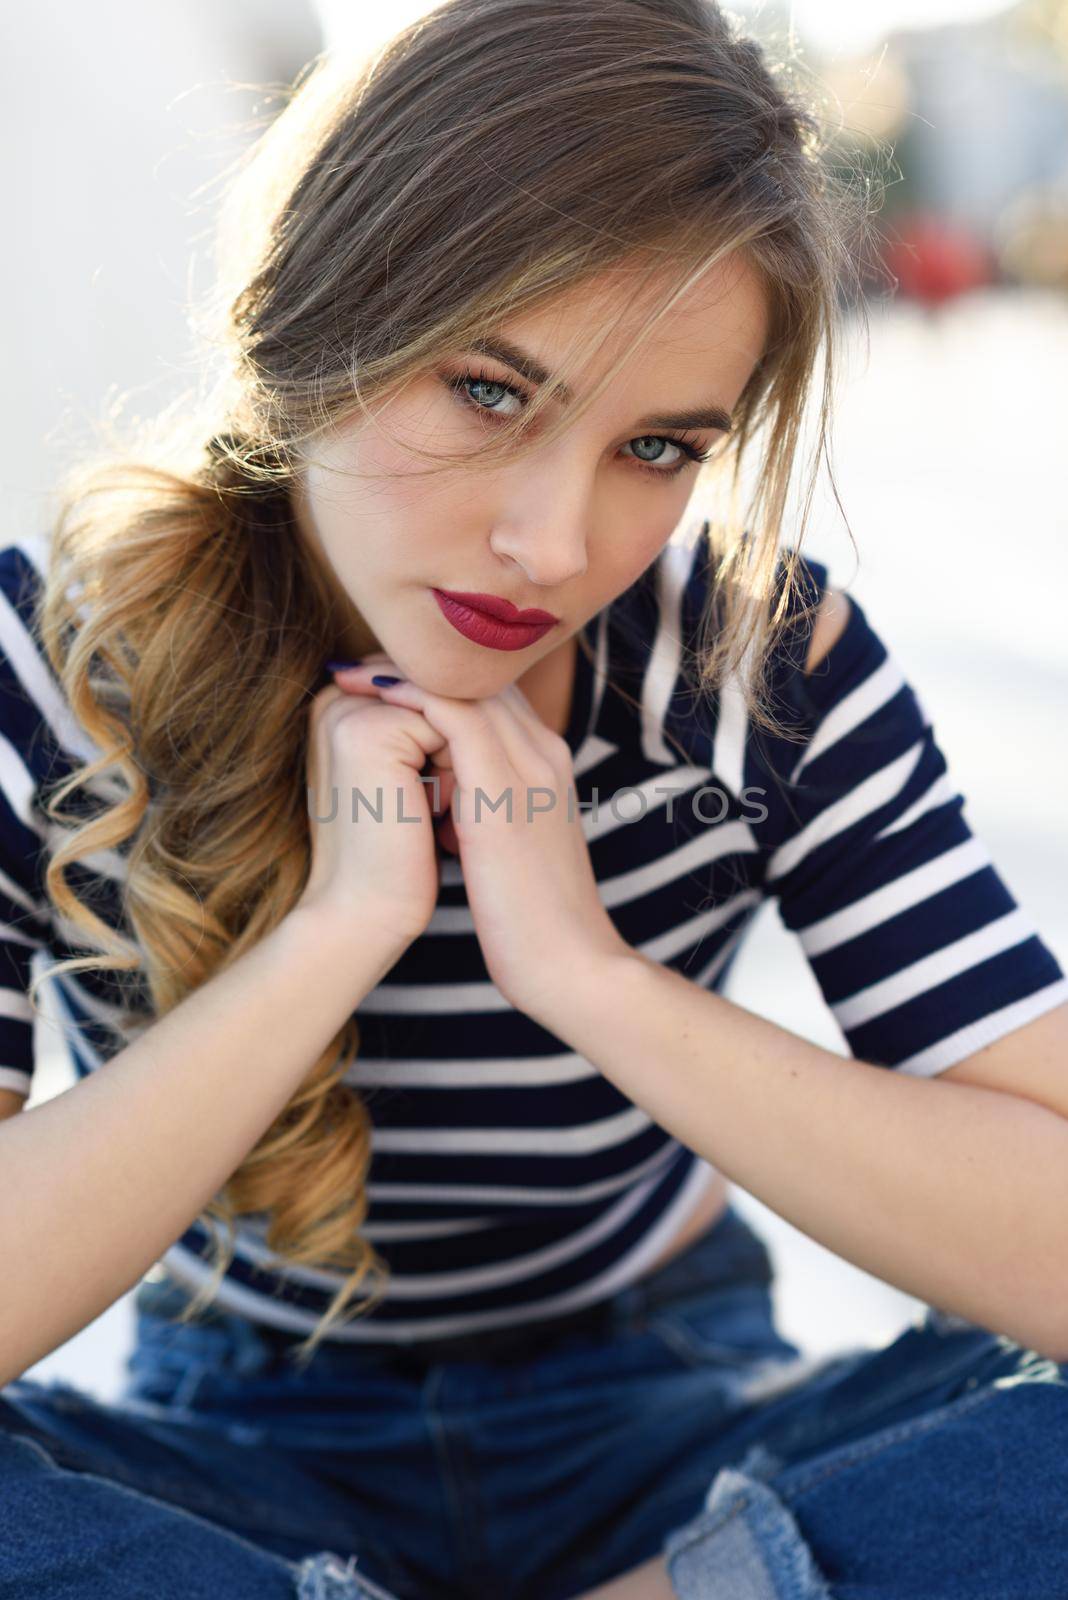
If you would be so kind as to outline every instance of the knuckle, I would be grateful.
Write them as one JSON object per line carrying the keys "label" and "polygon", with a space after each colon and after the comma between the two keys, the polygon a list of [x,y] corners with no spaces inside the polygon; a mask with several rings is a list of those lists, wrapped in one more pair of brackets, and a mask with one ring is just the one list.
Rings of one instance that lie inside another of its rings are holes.
{"label": "knuckle", "polygon": [[333,684],[328,684],[313,696],[308,706],[308,717],[312,725],[316,725],[323,716],[329,706],[341,691]]}
{"label": "knuckle", "polygon": [[557,771],[553,764],[543,759],[539,759],[532,762],[529,769],[530,779],[533,785],[547,788],[552,786],[557,776]]}

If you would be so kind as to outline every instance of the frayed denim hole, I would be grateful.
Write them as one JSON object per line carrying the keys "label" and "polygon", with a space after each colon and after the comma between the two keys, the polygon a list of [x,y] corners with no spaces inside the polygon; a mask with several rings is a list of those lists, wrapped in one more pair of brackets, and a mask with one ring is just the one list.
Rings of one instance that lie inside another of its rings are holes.
{"label": "frayed denim hole", "polygon": [[[717,1473],[703,1509],[691,1522],[669,1534],[661,1548],[674,1593],[682,1600],[697,1600],[705,1595],[710,1576],[722,1577],[733,1584],[725,1594],[742,1594],[737,1584],[743,1581],[747,1598],[770,1595],[769,1582],[798,1600],[832,1600],[827,1583],[790,1510],[770,1487],[734,1468],[725,1466]],[[705,1549],[706,1541],[714,1538],[716,1542]]]}
{"label": "frayed denim hole", "polygon": [[297,1600],[397,1600],[394,1596],[357,1571],[358,1558],[351,1554],[345,1562],[333,1552],[325,1551],[305,1558],[300,1564],[297,1573]]}
{"label": "frayed denim hole", "polygon": [[[769,1449],[761,1440],[752,1443],[737,1464],[737,1471],[760,1481],[767,1481],[784,1467],[785,1461]],[[712,1485],[704,1505],[705,1509],[712,1494]]]}

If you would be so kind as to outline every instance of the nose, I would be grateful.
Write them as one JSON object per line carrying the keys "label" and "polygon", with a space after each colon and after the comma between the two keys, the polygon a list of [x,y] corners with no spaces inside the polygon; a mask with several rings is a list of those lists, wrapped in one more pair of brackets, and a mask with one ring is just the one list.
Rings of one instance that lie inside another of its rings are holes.
{"label": "nose", "polygon": [[577,469],[567,472],[560,468],[541,469],[516,486],[515,512],[499,522],[491,534],[490,543],[494,553],[517,563],[531,585],[553,590],[586,573],[588,562],[588,534],[590,522],[590,494]]}

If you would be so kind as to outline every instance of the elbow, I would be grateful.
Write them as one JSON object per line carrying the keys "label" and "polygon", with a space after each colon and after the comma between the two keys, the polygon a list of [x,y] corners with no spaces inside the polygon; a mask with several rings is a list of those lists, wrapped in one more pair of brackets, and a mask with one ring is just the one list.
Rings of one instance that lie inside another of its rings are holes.
{"label": "elbow", "polygon": [[1031,1320],[1033,1331],[1028,1347],[1060,1366],[1068,1363],[1068,1288],[1065,1284],[1065,1272],[1056,1264],[1065,1260],[1063,1247],[1053,1252],[1053,1257],[1041,1273],[1032,1302],[1033,1312]]}
{"label": "elbow", "polygon": [[1037,1329],[1034,1337],[1026,1341],[1022,1340],[1018,1341],[1044,1358],[1066,1368],[1065,1376],[1068,1377],[1068,1318],[1062,1317],[1054,1326],[1050,1327],[1048,1317]]}
{"label": "elbow", "polygon": [[996,1305],[987,1294],[987,1308],[978,1314],[974,1309],[954,1311],[929,1305],[928,1314],[936,1323],[950,1329],[960,1320],[965,1326],[970,1325],[1065,1368],[1068,1378],[1068,1306],[1062,1303],[1063,1297],[1060,1292],[1052,1293],[1047,1279],[1036,1294],[1020,1295],[1018,1283],[1014,1292],[1000,1295]]}
{"label": "elbow", "polygon": [[1055,1292],[1047,1280],[1041,1285],[1027,1318],[1016,1316],[1013,1320],[1014,1331],[1006,1329],[1007,1336],[1022,1347],[1035,1353],[1059,1366],[1068,1365],[1068,1306],[1058,1284]]}
{"label": "elbow", "polygon": [[1058,1220],[1057,1226],[1043,1231],[1032,1229],[1023,1235],[1018,1234],[1012,1247],[1013,1259],[1010,1264],[1003,1263],[1001,1271],[986,1273],[987,1294],[992,1295],[997,1284],[998,1312],[993,1311],[988,1326],[1020,1346],[1060,1366],[1068,1364],[1068,1292],[1063,1265],[1066,1258],[1064,1231]]}
{"label": "elbow", "polygon": [[1068,1381],[1068,1340],[1063,1336],[1055,1340],[1040,1339],[1029,1342],[1023,1347],[1062,1370],[1062,1376]]}

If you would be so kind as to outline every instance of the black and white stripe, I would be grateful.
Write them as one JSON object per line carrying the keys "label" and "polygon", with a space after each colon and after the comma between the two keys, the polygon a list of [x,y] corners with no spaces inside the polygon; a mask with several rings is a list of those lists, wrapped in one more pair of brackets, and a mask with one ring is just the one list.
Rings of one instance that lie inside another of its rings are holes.
{"label": "black and white stripe", "polygon": [[[854,600],[846,631],[811,677],[799,673],[805,639],[789,632],[774,665],[780,705],[794,714],[794,740],[754,732],[735,677],[710,701],[697,702],[689,670],[707,597],[707,545],[692,538],[671,540],[640,580],[587,626],[568,733],[590,854],[603,902],[627,942],[702,986],[719,989],[762,901],[776,898],[854,1055],[896,1070],[930,1076],[1068,998],[1064,974],[972,833],[918,697]],[[358,1009],[362,1049],[345,1077],[367,1102],[374,1130],[364,1233],[391,1267],[385,1300],[372,1312],[330,1332],[335,1340],[403,1343],[520,1323],[587,1305],[638,1279],[693,1212],[716,1174],[579,1055],[507,1003],[486,974],[457,859],[447,858],[432,923]],[[66,955],[70,933],[47,905],[40,873],[47,824],[36,802],[40,783],[97,753],[71,716],[28,625],[39,560],[23,545],[0,551],[0,1084],[29,1092],[33,1023],[25,993],[32,954]],[[339,1272],[286,1265],[268,1248],[266,1217],[244,1218],[219,1304],[294,1332],[310,1332],[343,1279]],[[58,980],[58,996],[78,1076],[97,1070],[121,1047],[115,989],[95,973]],[[208,1277],[208,1231],[197,1221],[165,1253],[168,1269],[195,1286]],[[87,877],[119,926],[124,856],[109,851],[85,864]],[[829,580],[820,562],[801,563],[816,600]],[[745,798],[755,787],[763,797],[763,818]],[[713,815],[693,802],[711,786]]]}

